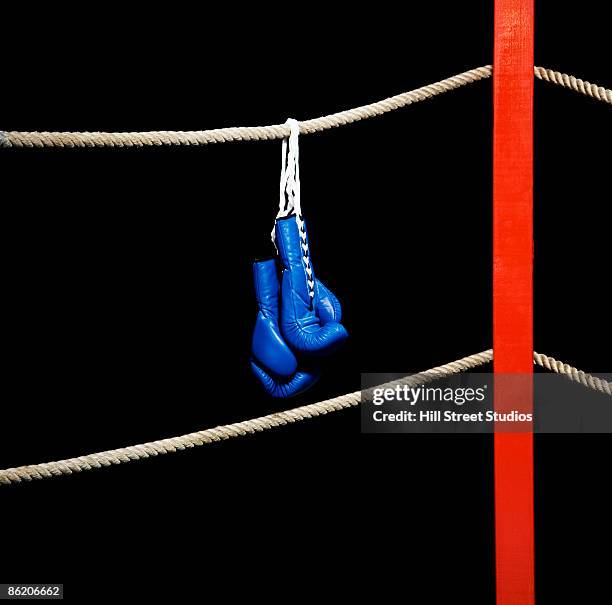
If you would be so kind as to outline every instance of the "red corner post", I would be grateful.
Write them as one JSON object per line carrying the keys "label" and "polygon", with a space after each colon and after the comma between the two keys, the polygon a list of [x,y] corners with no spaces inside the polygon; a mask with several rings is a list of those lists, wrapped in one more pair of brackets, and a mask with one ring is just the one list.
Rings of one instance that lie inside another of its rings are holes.
{"label": "red corner post", "polygon": [[[493,334],[496,412],[512,409],[530,412],[533,404],[533,226],[533,81],[534,9],[533,0],[495,0],[493,91],[494,116],[493,151]],[[530,424],[526,432],[508,433],[497,423],[494,444],[496,560],[496,579],[497,603],[501,605],[534,604],[533,438]]]}

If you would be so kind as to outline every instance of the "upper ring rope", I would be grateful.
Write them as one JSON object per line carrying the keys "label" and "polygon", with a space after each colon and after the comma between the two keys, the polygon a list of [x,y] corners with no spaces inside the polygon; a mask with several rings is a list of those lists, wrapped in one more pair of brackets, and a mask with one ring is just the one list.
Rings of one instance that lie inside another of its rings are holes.
{"label": "upper ring rope", "polygon": [[[199,131],[105,132],[36,132],[0,131],[0,147],[130,147],[187,145],[194,146],[237,141],[274,140],[287,138],[291,135],[289,124],[279,124],[259,127],[236,127]],[[398,95],[370,104],[314,119],[306,120],[299,123],[300,134],[309,134],[323,131],[387,113],[490,77],[492,73],[492,66],[486,65]],[[560,72],[536,66],[534,72],[536,78],[559,85],[608,104],[612,104],[612,91]]]}

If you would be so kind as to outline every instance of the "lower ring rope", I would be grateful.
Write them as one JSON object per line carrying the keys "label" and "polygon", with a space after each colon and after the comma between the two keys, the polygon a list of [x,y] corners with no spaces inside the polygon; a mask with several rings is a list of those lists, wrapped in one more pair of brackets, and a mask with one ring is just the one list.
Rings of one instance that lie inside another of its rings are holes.
{"label": "lower ring rope", "polygon": [[[38,132],[0,131],[0,147],[80,147],[132,147],[155,146],[194,146],[237,141],[274,140],[287,138],[290,134],[289,126],[284,124],[256,127],[235,127],[198,131],[105,132]],[[490,77],[492,73],[492,65],[486,65],[377,102],[329,115],[299,122],[300,134],[309,134],[327,130],[384,114]],[[533,71],[536,78],[564,87],[608,104],[612,104],[612,91],[560,72],[536,66]]]}
{"label": "lower ring rope", "polygon": [[592,375],[548,356],[534,352],[534,363],[546,369],[562,375],[572,381],[580,384],[590,389],[612,396],[612,383]]}
{"label": "lower ring rope", "polygon": [[[371,390],[362,392],[358,391],[301,407],[240,422],[221,426],[185,435],[87,455],[64,460],[0,470],[0,485],[7,485],[21,482],[72,474],[78,472],[120,464],[248,435],[349,408],[358,406],[363,395],[367,397]],[[488,350],[379,386],[384,387],[392,387],[396,385],[417,386],[489,363],[493,358],[493,350]],[[612,383],[607,382],[547,356],[534,352],[534,363],[562,375],[591,389],[607,394],[612,396]]]}

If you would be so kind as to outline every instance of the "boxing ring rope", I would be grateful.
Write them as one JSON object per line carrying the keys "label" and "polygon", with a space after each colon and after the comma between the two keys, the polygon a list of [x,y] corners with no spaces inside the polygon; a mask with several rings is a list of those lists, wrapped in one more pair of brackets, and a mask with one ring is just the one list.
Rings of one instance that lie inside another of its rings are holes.
{"label": "boxing ring rope", "polygon": [[[61,476],[130,462],[257,433],[360,405],[361,397],[368,398],[371,394],[372,389],[349,393],[308,405],[240,422],[220,426],[184,435],[91,454],[63,460],[0,470],[0,485],[6,485],[39,479]],[[493,360],[493,350],[487,350],[440,366],[381,385],[374,388],[391,388],[398,386],[415,387],[487,364]],[[546,355],[534,352],[534,364],[555,372],[587,388],[612,396],[612,383],[586,373]]]}
{"label": "boxing ring rope", "polygon": [[[0,131],[0,148],[23,147],[37,148],[48,147],[133,147],[156,146],[196,146],[227,142],[283,139],[289,137],[290,130],[287,124],[256,127],[236,127],[199,131],[105,132],[32,132]],[[299,122],[300,134],[316,133],[384,114],[490,77],[492,73],[492,65],[486,65],[398,95],[370,104],[322,117]],[[542,67],[534,66],[534,75],[538,79],[558,85],[608,104],[612,105],[612,91],[563,73]]]}
{"label": "boxing ring rope", "polygon": [[[240,422],[220,426],[189,434],[57,461],[0,470],[0,486],[69,474],[116,465],[260,432],[359,405],[362,396],[368,397],[369,390],[349,393],[308,405]],[[32,132],[0,131],[0,148],[85,147],[142,147],[146,146],[199,145],[237,141],[274,140],[287,138],[290,134],[289,126],[285,124],[259,127],[234,127],[201,131],[115,132]],[[299,123],[300,134],[308,134],[323,131],[386,113],[490,77],[493,67],[487,65],[371,104]],[[488,350],[382,385],[388,387],[398,385],[417,386],[483,365],[492,361],[494,351]],[[590,389],[612,396],[612,383],[584,372],[548,356],[533,352],[534,364],[559,374]],[[612,105],[612,91],[560,72],[535,66],[534,72],[535,77]]]}

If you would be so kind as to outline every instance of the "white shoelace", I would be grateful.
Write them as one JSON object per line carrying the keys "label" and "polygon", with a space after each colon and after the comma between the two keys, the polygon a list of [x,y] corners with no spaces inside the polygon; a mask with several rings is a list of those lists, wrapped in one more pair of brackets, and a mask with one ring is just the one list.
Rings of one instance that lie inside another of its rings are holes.
{"label": "white shoelace", "polygon": [[[303,264],[308,277],[309,296],[312,300],[315,294],[313,272],[310,264],[309,251],[305,228],[301,210],[299,159],[299,124],[297,120],[290,118],[286,121],[290,128],[290,137],[282,140],[282,152],[281,173],[279,193],[279,207],[276,219],[283,218],[295,214],[298,228],[300,233]],[[275,235],[275,227],[271,235],[273,244],[276,246]]]}

